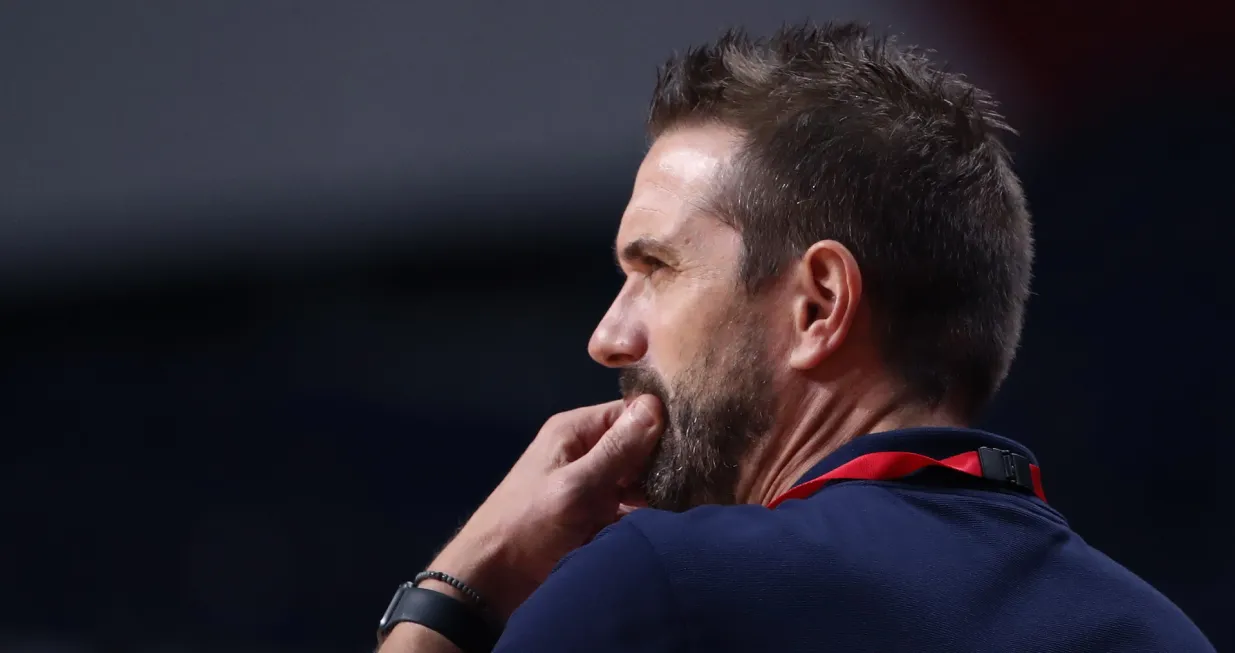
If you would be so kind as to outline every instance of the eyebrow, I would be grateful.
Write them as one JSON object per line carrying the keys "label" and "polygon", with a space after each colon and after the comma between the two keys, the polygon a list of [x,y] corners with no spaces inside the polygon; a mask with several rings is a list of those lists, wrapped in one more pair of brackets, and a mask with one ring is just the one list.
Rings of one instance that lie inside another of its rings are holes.
{"label": "eyebrow", "polygon": [[619,267],[623,261],[630,263],[642,261],[650,258],[659,259],[669,264],[677,263],[677,251],[669,245],[656,239],[644,236],[632,241],[620,250],[615,252]]}

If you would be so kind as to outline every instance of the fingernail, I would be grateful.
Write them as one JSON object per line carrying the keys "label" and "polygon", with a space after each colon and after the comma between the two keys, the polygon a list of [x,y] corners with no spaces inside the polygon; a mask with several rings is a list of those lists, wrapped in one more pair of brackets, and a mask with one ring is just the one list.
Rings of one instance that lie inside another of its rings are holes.
{"label": "fingernail", "polygon": [[628,413],[633,424],[644,429],[648,429],[655,425],[655,417],[651,409],[648,405],[648,399],[638,398],[628,408]]}

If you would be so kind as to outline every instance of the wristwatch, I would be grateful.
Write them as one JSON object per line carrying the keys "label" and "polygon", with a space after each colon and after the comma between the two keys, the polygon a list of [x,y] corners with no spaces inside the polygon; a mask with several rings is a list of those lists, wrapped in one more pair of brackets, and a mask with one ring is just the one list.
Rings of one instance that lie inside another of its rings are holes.
{"label": "wristwatch", "polygon": [[387,609],[380,620],[377,635],[379,648],[391,631],[400,623],[407,622],[419,624],[444,636],[466,653],[489,653],[495,646],[501,631],[477,608],[440,592],[417,587],[411,581],[401,585],[396,591]]}

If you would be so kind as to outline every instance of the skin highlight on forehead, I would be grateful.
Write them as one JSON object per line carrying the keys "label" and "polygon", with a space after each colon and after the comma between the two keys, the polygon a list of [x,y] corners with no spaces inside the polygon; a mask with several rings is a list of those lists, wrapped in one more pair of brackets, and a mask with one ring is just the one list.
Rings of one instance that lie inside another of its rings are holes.
{"label": "skin highlight on forehead", "polygon": [[[688,188],[701,184],[705,185],[709,184],[725,161],[726,157],[722,154],[695,147],[685,148],[668,147],[655,161],[656,173],[675,179],[683,187]],[[672,135],[666,138],[673,139]]]}
{"label": "skin highlight on forehead", "polygon": [[660,250],[658,258],[678,258],[674,263],[689,265],[736,248],[739,243],[738,234],[708,213],[709,202],[721,175],[733,156],[737,143],[737,133],[720,125],[682,127],[662,135],[653,145],[639,170],[630,202],[621,222],[616,245],[620,265],[636,263],[639,254]]}
{"label": "skin highlight on forehead", "polygon": [[655,210],[656,193],[675,197],[679,202],[703,210],[709,197],[714,193],[721,174],[730,163],[739,143],[739,134],[723,125],[705,125],[684,127],[665,133],[654,142],[638,172],[632,207],[644,205],[639,196],[644,193],[651,194],[647,203]]}

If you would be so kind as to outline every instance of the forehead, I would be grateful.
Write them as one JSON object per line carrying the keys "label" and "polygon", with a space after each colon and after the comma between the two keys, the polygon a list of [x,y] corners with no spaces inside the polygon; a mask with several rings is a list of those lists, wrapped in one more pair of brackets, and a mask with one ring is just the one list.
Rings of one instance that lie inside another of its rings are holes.
{"label": "forehead", "polygon": [[637,174],[631,199],[623,216],[618,235],[618,247],[641,238],[651,238],[668,242],[722,228],[722,224],[708,214],[709,202],[718,188],[721,176],[730,164],[738,143],[738,134],[731,129],[717,125],[679,127],[662,135],[652,145]]}

